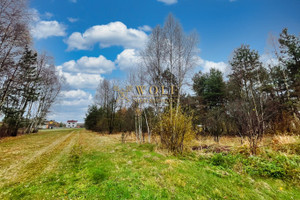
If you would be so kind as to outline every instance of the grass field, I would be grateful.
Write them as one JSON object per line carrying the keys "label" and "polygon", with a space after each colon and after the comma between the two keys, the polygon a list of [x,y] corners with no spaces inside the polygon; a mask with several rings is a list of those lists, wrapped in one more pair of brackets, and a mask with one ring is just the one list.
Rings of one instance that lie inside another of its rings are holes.
{"label": "grass field", "polygon": [[58,130],[42,131],[37,134],[26,135],[13,138],[7,138],[0,140],[0,199],[252,199],[300,199],[300,188],[293,182],[277,178],[266,178],[251,176],[246,173],[239,173],[235,170],[225,166],[211,164],[210,160],[205,159],[198,154],[192,153],[185,156],[173,156],[157,149],[155,145],[149,144],[139,145],[133,142],[122,144],[120,140],[121,135],[102,135],[81,129]]}

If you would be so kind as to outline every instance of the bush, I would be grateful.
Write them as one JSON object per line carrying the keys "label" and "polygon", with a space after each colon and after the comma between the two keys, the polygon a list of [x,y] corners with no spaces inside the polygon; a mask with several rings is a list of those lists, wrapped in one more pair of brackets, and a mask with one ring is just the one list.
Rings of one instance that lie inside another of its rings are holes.
{"label": "bush", "polygon": [[226,155],[221,153],[217,153],[219,154],[215,154],[212,156],[210,161],[212,165],[219,166],[224,167],[222,168],[227,168],[232,167],[236,162],[237,158],[238,157],[230,154]]}
{"label": "bush", "polygon": [[243,164],[245,165],[245,171],[251,175],[265,177],[279,178],[283,178],[285,175],[286,174],[284,169],[280,164],[275,161],[271,160],[267,160],[259,157],[249,157],[249,159],[247,159],[243,160]]}
{"label": "bush", "polygon": [[211,165],[218,166],[225,168],[238,169],[239,173],[240,172],[246,173],[253,176],[270,178],[285,179],[295,181],[297,182],[300,181],[300,160],[299,156],[292,156],[288,157],[283,154],[278,154],[278,152],[274,152],[270,151],[272,152],[267,152],[263,155],[259,156],[247,156],[239,154],[234,155],[232,154],[221,154],[223,153],[214,154],[208,161]]}
{"label": "bush", "polygon": [[193,131],[192,122],[192,118],[183,113],[180,107],[179,107],[177,113],[175,108],[167,110],[161,115],[161,121],[160,121],[156,124],[154,129],[154,133],[160,135],[162,145],[169,150],[175,153],[182,153],[183,151],[184,143],[185,143],[195,138],[195,134]]}

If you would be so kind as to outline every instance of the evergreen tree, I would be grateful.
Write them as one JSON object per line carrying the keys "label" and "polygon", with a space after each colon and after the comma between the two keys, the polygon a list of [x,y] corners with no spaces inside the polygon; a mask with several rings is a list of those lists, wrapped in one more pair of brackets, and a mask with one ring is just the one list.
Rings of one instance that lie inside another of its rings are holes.
{"label": "evergreen tree", "polygon": [[27,108],[29,102],[37,101],[38,97],[38,86],[37,88],[39,78],[37,68],[37,54],[31,50],[26,46],[22,57],[19,62],[19,68],[17,76],[19,78],[14,80],[14,83],[12,84],[11,91],[7,98],[6,104],[2,108],[5,115],[4,122],[8,125],[7,134],[13,136],[17,136],[18,130],[22,125],[23,120],[23,116],[25,112],[26,106]]}
{"label": "evergreen tree", "polygon": [[200,120],[201,124],[204,124],[204,130],[214,136],[216,142],[218,142],[220,136],[225,130],[224,126],[225,112],[224,106],[226,85],[223,79],[223,74],[218,70],[212,68],[209,73],[204,73],[200,72],[196,74],[193,78],[193,88],[197,95],[201,98],[202,102],[202,108],[201,113],[198,113]]}
{"label": "evergreen tree", "polygon": [[202,74],[204,73],[201,72],[197,73],[193,78],[193,88],[197,95],[201,97],[206,105],[209,107],[221,106],[224,102],[225,94],[225,83],[223,79],[223,75],[220,71],[213,68],[212,68],[209,73]]}
{"label": "evergreen tree", "polygon": [[288,100],[292,109],[294,113],[299,114],[297,111],[297,104],[300,100],[300,38],[290,34],[288,34],[288,30],[285,28],[280,35],[279,41],[281,53],[281,55],[279,59],[280,60],[280,64],[283,65],[282,70],[286,71],[287,79],[286,83],[288,88],[286,88],[286,90],[290,90],[285,94],[289,95]]}

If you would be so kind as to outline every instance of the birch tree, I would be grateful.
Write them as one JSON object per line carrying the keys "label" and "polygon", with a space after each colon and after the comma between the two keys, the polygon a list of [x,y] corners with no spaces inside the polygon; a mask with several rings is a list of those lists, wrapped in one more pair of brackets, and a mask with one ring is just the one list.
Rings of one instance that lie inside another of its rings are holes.
{"label": "birch tree", "polygon": [[[163,27],[157,26],[153,29],[145,48],[141,53],[142,63],[146,70],[149,85],[163,86],[165,82],[163,74],[169,74],[168,85],[172,85],[174,83],[178,83],[175,86],[177,90],[176,103],[175,115],[177,115],[180,107],[180,96],[182,93],[182,88],[187,75],[193,68],[196,64],[196,51],[198,40],[197,34],[193,33],[189,35],[184,33],[181,24],[170,13],[165,22]],[[161,100],[163,93],[162,95],[162,90],[154,96],[154,105],[156,113],[159,119],[161,141],[164,137],[163,136],[161,115],[164,105]],[[169,101],[170,113],[171,121],[173,118],[173,95],[170,91],[168,95]],[[171,137],[175,137],[173,133]],[[176,128],[176,123],[174,128]]]}
{"label": "birch tree", "polygon": [[99,106],[103,108],[105,110],[106,120],[108,128],[110,134],[112,133],[114,129],[115,117],[115,112],[117,108],[117,95],[115,90],[114,92],[114,83],[105,79],[103,81],[102,79],[96,91],[95,99],[95,103]]}

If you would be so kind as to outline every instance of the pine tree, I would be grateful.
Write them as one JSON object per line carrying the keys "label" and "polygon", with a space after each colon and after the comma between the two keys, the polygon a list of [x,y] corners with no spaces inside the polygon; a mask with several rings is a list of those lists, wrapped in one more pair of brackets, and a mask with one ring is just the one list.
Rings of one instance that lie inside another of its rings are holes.
{"label": "pine tree", "polygon": [[15,136],[17,135],[19,129],[22,125],[23,120],[23,116],[29,103],[32,102],[37,101],[39,93],[37,87],[39,79],[37,67],[37,54],[31,50],[26,46],[22,56],[18,64],[19,65],[18,69],[16,76],[17,77],[14,81],[11,88],[12,88],[10,93],[7,98],[7,101],[3,108],[3,111],[5,115],[4,121],[8,126],[8,135]]}

